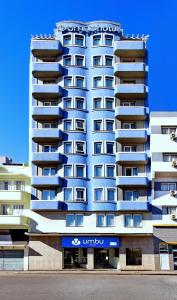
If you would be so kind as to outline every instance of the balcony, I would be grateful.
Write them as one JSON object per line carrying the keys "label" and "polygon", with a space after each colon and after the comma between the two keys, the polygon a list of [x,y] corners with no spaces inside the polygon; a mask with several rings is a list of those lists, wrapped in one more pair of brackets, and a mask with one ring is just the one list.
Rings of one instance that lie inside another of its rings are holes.
{"label": "balcony", "polygon": [[149,211],[149,204],[146,200],[146,202],[134,201],[127,201],[123,200],[125,201],[118,201],[117,204],[117,210],[120,211]]}
{"label": "balcony", "polygon": [[27,218],[21,216],[5,215],[0,215],[0,225],[23,225],[23,226],[25,225],[26,227],[27,223]]}
{"label": "balcony", "polygon": [[115,108],[115,117],[120,120],[132,120],[130,121],[137,120],[145,120],[147,116],[146,109],[145,107],[125,106],[120,106]]}
{"label": "balcony", "polygon": [[145,42],[141,40],[122,40],[120,41],[116,41],[114,44],[114,54],[120,57],[144,57],[145,55],[146,48],[145,47]]}
{"label": "balcony", "polygon": [[31,200],[31,210],[61,210],[62,208],[62,202],[60,202],[56,200]]}
{"label": "balcony", "polygon": [[123,78],[144,78],[146,74],[146,67],[145,63],[141,62],[129,62],[131,63],[125,62],[119,62],[121,63],[116,63],[114,66],[114,75]]}
{"label": "balcony", "polygon": [[115,133],[115,137],[117,141],[122,142],[135,142],[139,143],[143,142],[143,143],[147,141],[147,131],[144,129],[117,129]]}
{"label": "balcony", "polygon": [[32,130],[32,137],[35,142],[44,141],[44,142],[49,141],[57,141],[62,139],[62,134],[61,130],[57,129],[58,128],[54,129],[48,129],[40,128],[36,128]]}
{"label": "balcony", "polygon": [[57,56],[62,53],[62,47],[61,43],[57,40],[50,39],[52,40],[32,40],[31,45],[31,50],[34,56],[38,57],[49,56]]}
{"label": "balcony", "polygon": [[32,73],[35,78],[57,78],[57,77],[62,75],[62,67],[59,63],[55,62],[34,62],[32,65]]}
{"label": "balcony", "polygon": [[116,162],[118,162],[120,164],[125,164],[129,163],[134,164],[132,163],[139,164],[147,164],[148,160],[147,154],[144,152],[120,152],[116,153]]}
{"label": "balcony", "polygon": [[44,187],[61,186],[62,184],[62,178],[57,176],[35,176],[37,177],[32,177],[32,179],[31,183],[33,187]]}
{"label": "balcony", "polygon": [[0,193],[0,201],[23,201],[23,202],[28,200],[28,193],[24,191],[6,190],[1,190]]}
{"label": "balcony", "polygon": [[145,176],[117,176],[116,179],[116,185],[120,187],[148,187],[149,181],[147,177]]}
{"label": "balcony", "polygon": [[62,109],[59,107],[49,106],[51,107],[41,106],[36,106],[32,108],[32,113],[33,119],[37,121],[48,120],[52,120],[62,118],[63,114]]}
{"label": "balcony", "polygon": [[60,86],[56,84],[35,84],[33,85],[32,86],[32,94],[34,98],[55,98],[57,97],[62,96],[62,90],[61,86]]}
{"label": "balcony", "polygon": [[115,96],[119,98],[129,99],[130,98],[145,98],[147,92],[146,85],[144,84],[132,83],[134,84],[124,83],[120,83],[115,86]]}
{"label": "balcony", "polygon": [[33,153],[32,154],[32,163],[36,165],[41,164],[45,164],[58,163],[62,163],[62,155],[61,153],[53,152],[35,152]]}

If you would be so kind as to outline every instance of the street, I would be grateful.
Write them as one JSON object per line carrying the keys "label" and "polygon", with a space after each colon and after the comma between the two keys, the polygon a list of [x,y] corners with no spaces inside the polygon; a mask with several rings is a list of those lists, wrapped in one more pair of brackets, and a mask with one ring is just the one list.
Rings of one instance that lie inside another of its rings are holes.
{"label": "street", "polygon": [[170,300],[177,299],[177,276],[159,275],[115,275],[71,274],[15,274],[9,275],[0,273],[0,299],[5,300],[81,300],[124,300],[128,299],[133,300],[140,300],[144,299],[151,300]]}

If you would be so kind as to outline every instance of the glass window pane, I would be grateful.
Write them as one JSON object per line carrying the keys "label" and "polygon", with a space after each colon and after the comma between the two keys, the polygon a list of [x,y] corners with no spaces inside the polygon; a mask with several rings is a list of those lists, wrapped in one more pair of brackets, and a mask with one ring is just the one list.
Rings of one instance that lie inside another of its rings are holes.
{"label": "glass window pane", "polygon": [[69,177],[73,176],[72,175],[72,166],[70,165],[65,165],[64,168],[64,176]]}
{"label": "glass window pane", "polygon": [[75,219],[74,215],[66,215],[66,226],[74,226],[75,224]]}
{"label": "glass window pane", "polygon": [[105,44],[108,46],[112,46],[113,41],[113,37],[108,35],[106,35],[105,38]]}
{"label": "glass window pane", "polygon": [[130,215],[125,215],[124,218],[125,223],[125,227],[129,227],[132,226],[132,216]]}
{"label": "glass window pane", "polygon": [[95,143],[94,146],[94,153],[96,154],[100,154],[102,150],[102,143]]}
{"label": "glass window pane", "polygon": [[64,80],[64,86],[69,86],[67,87],[72,86],[72,77],[65,77]]}
{"label": "glass window pane", "polygon": [[107,177],[114,177],[114,166],[107,166]]}
{"label": "glass window pane", "polygon": [[106,56],[105,58],[105,62],[106,66],[112,66],[113,58],[110,56]]}
{"label": "glass window pane", "polygon": [[75,226],[83,226],[83,215],[79,214],[77,215],[75,215]]}
{"label": "glass window pane", "polygon": [[101,120],[98,120],[94,121],[94,130],[97,131],[101,131],[102,127],[102,121]]}
{"label": "glass window pane", "polygon": [[108,87],[113,87],[113,78],[109,77],[106,77],[105,80],[105,86]]}
{"label": "glass window pane", "polygon": [[94,99],[94,108],[96,109],[100,109],[102,106],[102,99],[101,98],[98,98]]}
{"label": "glass window pane", "polygon": [[72,99],[70,98],[65,98],[64,101],[64,108],[71,108],[72,106]]}
{"label": "glass window pane", "polygon": [[75,38],[75,44],[81,46],[85,45],[84,44],[84,37],[79,35],[76,35]]}
{"label": "glass window pane", "polygon": [[76,108],[79,109],[84,109],[84,100],[81,98],[76,98]]}
{"label": "glass window pane", "polygon": [[64,65],[68,66],[71,65],[71,56],[67,56],[65,57],[64,57],[63,61]]}
{"label": "glass window pane", "polygon": [[106,216],[106,225],[109,227],[114,226],[114,215],[109,214],[107,215]]}
{"label": "glass window pane", "polygon": [[109,109],[113,109],[113,99],[109,98],[106,98],[105,100],[106,108]]}
{"label": "glass window pane", "polygon": [[76,176],[79,177],[84,177],[84,166],[76,166]]}
{"label": "glass window pane", "polygon": [[72,197],[73,199],[72,194],[72,188],[65,188],[64,191],[64,201],[72,201],[73,200]]}
{"label": "glass window pane", "polygon": [[114,143],[107,142],[106,145],[106,153],[109,154],[113,154]]}
{"label": "glass window pane", "polygon": [[115,201],[115,190],[113,189],[107,189],[107,200],[110,201]]}
{"label": "glass window pane", "polygon": [[100,66],[101,64],[101,56],[96,56],[94,57],[93,58],[93,65],[96,66]]}
{"label": "glass window pane", "polygon": [[109,131],[113,131],[113,126],[114,122],[112,121],[106,121],[106,130]]}
{"label": "glass window pane", "polygon": [[102,80],[101,76],[99,77],[95,77],[94,80],[94,86],[95,88],[103,86],[102,85]]}
{"label": "glass window pane", "polygon": [[99,36],[94,36],[93,39],[93,45],[96,46],[100,45],[101,41],[101,35],[97,35]]}
{"label": "glass window pane", "polygon": [[133,223],[134,227],[140,227],[141,225],[142,220],[142,216],[140,215],[133,215]]}
{"label": "glass window pane", "polygon": [[84,86],[84,78],[80,77],[76,77],[76,86],[80,88],[83,88]]}
{"label": "glass window pane", "polygon": [[97,226],[101,227],[104,226],[104,220],[105,216],[103,215],[97,215]]}
{"label": "glass window pane", "polygon": [[102,201],[103,199],[103,189],[102,188],[98,188],[96,189],[95,190],[95,201]]}
{"label": "glass window pane", "polygon": [[101,166],[95,166],[95,177],[102,177],[103,176],[102,172],[103,168],[103,166],[99,165]]}
{"label": "glass window pane", "polygon": [[64,130],[68,131],[71,130],[72,130],[72,121],[71,120],[67,120],[67,122],[65,119],[64,124]]}
{"label": "glass window pane", "polygon": [[64,145],[64,153],[68,154],[71,153],[72,153],[72,143],[70,142],[66,143]]}
{"label": "glass window pane", "polygon": [[65,35],[63,38],[64,45],[70,45],[71,43],[71,35]]}

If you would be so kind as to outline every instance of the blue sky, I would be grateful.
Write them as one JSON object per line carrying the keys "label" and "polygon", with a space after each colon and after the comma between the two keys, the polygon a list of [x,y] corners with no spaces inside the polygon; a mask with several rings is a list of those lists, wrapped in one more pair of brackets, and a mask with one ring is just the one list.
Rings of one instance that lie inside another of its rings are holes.
{"label": "blue sky", "polygon": [[0,87],[0,101],[1,105],[0,114],[0,155],[7,155],[18,161],[28,161],[28,86],[29,64],[30,35],[37,33],[53,33],[53,29],[57,21],[68,20],[72,19],[86,21],[105,19],[121,22],[124,33],[151,34],[148,44],[149,54],[149,101],[151,110],[177,110],[177,78],[176,74],[177,66],[177,0],[151,0],[145,1],[141,0],[118,0],[100,1],[96,0],[84,1],[79,0],[75,1],[46,0],[14,1],[10,0],[1,2],[0,15],[0,76],[1,80]]}

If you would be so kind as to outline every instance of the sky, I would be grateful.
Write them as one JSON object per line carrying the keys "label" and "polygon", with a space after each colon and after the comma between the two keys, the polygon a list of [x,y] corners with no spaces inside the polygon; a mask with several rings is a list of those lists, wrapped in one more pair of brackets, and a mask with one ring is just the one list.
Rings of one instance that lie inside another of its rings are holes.
{"label": "sky", "polygon": [[151,111],[164,110],[177,111],[177,21],[177,0],[116,0],[102,1],[94,0],[84,1],[78,0],[74,1],[50,0],[33,0],[27,1],[21,0],[11,1],[13,0],[5,1],[1,0],[0,7],[0,82],[0,155],[6,155],[13,158],[15,161],[24,162],[28,162],[28,101],[30,40],[31,34],[52,33],[56,22],[64,20],[79,20],[84,21],[101,20],[105,19],[120,22],[125,34],[149,34],[150,37],[147,44],[149,52],[149,103]]}

